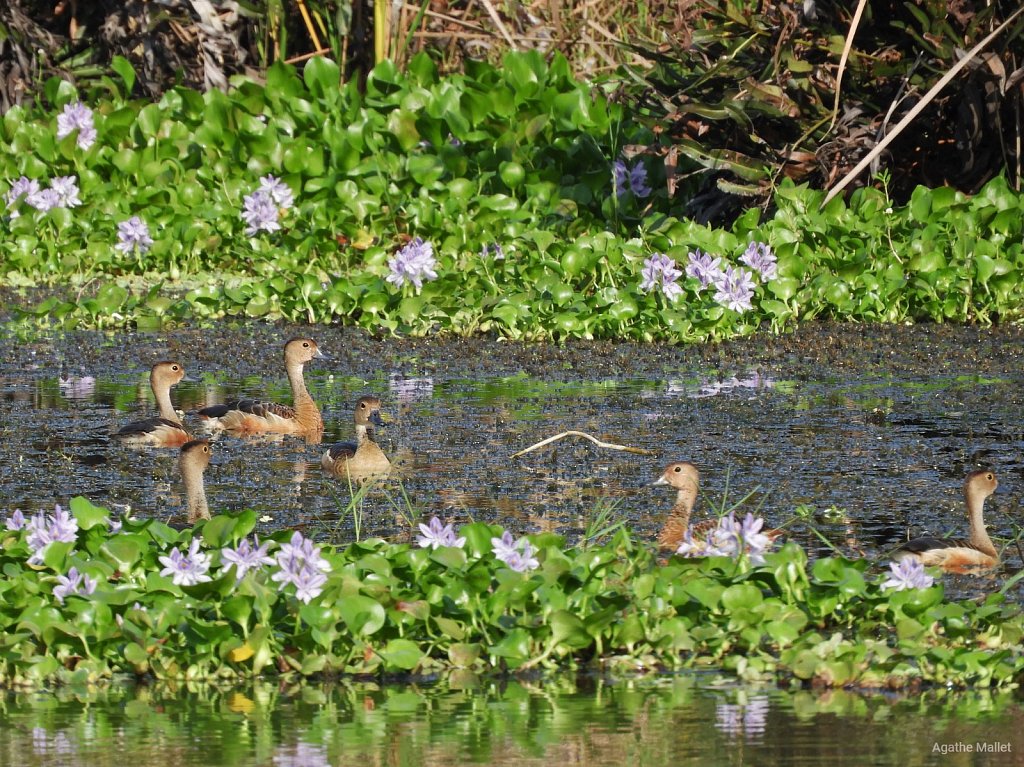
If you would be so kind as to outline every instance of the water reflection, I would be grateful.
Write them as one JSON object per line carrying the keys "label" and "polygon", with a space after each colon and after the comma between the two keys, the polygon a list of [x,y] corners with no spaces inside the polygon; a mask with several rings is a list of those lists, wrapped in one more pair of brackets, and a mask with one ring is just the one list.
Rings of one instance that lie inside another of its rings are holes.
{"label": "water reflection", "polygon": [[52,694],[6,694],[0,698],[0,763],[30,767],[46,765],[195,765],[282,766],[491,764],[496,765],[726,765],[937,765],[936,750],[951,744],[1002,743],[1003,758],[974,753],[970,764],[1010,764],[1024,745],[1019,723],[1024,712],[1018,700],[1008,693],[931,691],[911,696],[720,686],[713,676],[694,675],[618,679],[558,677],[537,682],[483,679],[464,674],[433,683],[383,685],[362,682],[293,686],[263,682],[232,690],[203,686],[118,686],[92,691],[61,689]]}

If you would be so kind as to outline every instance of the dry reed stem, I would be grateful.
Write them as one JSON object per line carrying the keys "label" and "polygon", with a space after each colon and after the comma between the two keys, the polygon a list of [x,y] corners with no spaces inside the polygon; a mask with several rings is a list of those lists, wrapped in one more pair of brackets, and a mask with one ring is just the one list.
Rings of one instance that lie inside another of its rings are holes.
{"label": "dry reed stem", "polygon": [[993,40],[1000,34],[1019,16],[1024,12],[1024,7],[1021,7],[971,49],[936,83],[892,130],[850,171],[834,186],[828,192],[821,205],[822,209],[833,199],[854,179],[897,137],[959,72],[963,69]]}
{"label": "dry reed stem", "polygon": [[628,452],[643,455],[657,455],[654,451],[611,443],[604,442],[587,433],[573,430],[569,430],[555,435],[545,439],[535,444],[512,455],[511,458],[514,459],[554,442],[569,436],[576,436],[588,439],[600,448]]}

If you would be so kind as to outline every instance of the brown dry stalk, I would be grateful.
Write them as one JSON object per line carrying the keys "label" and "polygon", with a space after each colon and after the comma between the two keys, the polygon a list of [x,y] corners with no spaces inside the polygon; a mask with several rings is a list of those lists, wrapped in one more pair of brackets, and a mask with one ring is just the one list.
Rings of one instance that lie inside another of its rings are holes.
{"label": "brown dry stalk", "polygon": [[573,436],[582,437],[591,441],[600,448],[628,452],[643,455],[657,455],[654,451],[611,443],[604,442],[585,432],[570,430],[555,435],[545,439],[535,444],[512,455],[511,458],[514,459],[559,440],[569,436]]}
{"label": "brown dry stalk", "polygon": [[957,74],[964,68],[990,43],[1000,34],[1019,16],[1024,12],[1024,7],[1021,7],[969,51],[939,80],[886,136],[850,171],[834,186],[828,192],[821,205],[822,209],[833,199],[877,157],[920,113]]}

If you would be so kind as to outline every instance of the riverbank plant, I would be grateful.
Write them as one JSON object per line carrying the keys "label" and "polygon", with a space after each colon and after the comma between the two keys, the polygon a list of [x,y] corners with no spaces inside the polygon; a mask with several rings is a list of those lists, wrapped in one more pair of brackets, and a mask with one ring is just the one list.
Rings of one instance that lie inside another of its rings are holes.
{"label": "riverbank plant", "polygon": [[254,538],[255,513],[219,516],[180,532],[154,519],[120,519],[80,497],[66,510],[29,517],[9,513],[0,548],[0,681],[15,686],[94,682],[122,673],[161,679],[217,679],[276,674],[294,678],[348,674],[437,674],[459,669],[486,672],[595,668],[642,670],[721,668],[744,679],[774,679],[796,685],[903,687],[921,684],[1015,686],[1024,667],[1021,644],[1024,616],[998,592],[978,601],[948,601],[941,585],[920,572],[872,571],[866,561],[832,557],[811,562],[795,542],[771,551],[751,520],[723,520],[716,556],[659,560],[654,551],[619,528],[604,542],[573,549],[559,536],[545,532],[516,539],[496,526],[476,522],[458,527],[439,519],[423,523],[409,543],[369,539],[338,548],[318,545],[300,532],[282,531]]}
{"label": "riverbank plant", "polygon": [[369,73],[363,93],[352,83],[339,86],[339,69],[328,59],[311,60],[300,75],[282,63],[269,69],[265,85],[239,78],[228,92],[175,89],[153,104],[129,99],[135,74],[123,60],[102,90],[84,94],[58,79],[47,83],[48,112],[11,108],[0,121],[1,283],[8,311],[30,323],[94,327],[141,327],[229,318],[344,323],[392,333],[486,333],[526,339],[604,338],[691,341],[786,328],[815,317],[877,322],[942,321],[987,323],[1020,319],[1024,260],[1024,199],[998,177],[972,198],[948,189],[917,189],[907,206],[893,206],[883,189],[865,189],[821,208],[822,193],[784,182],[775,190],[770,214],[752,208],[724,230],[685,220],[679,202],[667,193],[665,169],[654,155],[627,156],[627,147],[657,145],[656,135],[636,115],[571,77],[565,60],[548,63],[534,54],[509,54],[502,67],[467,63],[466,73],[442,78],[427,57],[414,58],[404,74],[385,61]]}

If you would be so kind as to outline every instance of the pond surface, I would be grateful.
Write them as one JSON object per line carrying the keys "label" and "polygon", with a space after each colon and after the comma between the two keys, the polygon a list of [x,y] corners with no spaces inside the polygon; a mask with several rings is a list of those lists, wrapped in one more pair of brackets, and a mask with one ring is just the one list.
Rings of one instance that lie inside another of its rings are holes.
{"label": "pond surface", "polygon": [[[126,422],[156,413],[148,385],[148,368],[161,358],[181,360],[191,377],[173,390],[175,406],[187,412],[240,395],[290,401],[280,350],[289,336],[312,333],[332,358],[307,365],[306,380],[326,419],[325,443],[350,437],[353,403],[365,392],[380,395],[390,425],[378,435],[400,471],[353,505],[349,486],[323,473],[318,463],[324,447],[289,437],[270,443],[220,436],[205,482],[213,511],[255,508],[268,528],[298,527],[343,544],[359,535],[409,536],[411,514],[435,515],[459,523],[473,519],[499,522],[519,533],[552,528],[578,540],[601,508],[645,536],[654,536],[673,500],[667,488],[649,486],[667,462],[687,458],[703,469],[699,515],[753,493],[743,509],[760,509],[771,525],[786,523],[800,505],[809,518],[791,525],[794,538],[822,551],[822,537],[847,554],[878,556],[911,534],[944,534],[966,530],[960,485],[966,472],[983,465],[996,471],[1001,486],[986,507],[989,529],[1008,540],[1019,530],[1024,446],[1024,334],[1018,329],[980,330],[928,326],[879,328],[815,325],[788,337],[761,336],[727,344],[687,347],[582,342],[563,347],[515,344],[491,340],[378,339],[350,329],[251,326],[158,333],[53,333],[22,338],[0,329],[0,399],[4,404],[0,458],[3,493],[8,509],[47,509],[80,494],[109,507],[130,506],[133,514],[171,518],[184,509],[174,449],[127,449],[109,436]],[[513,461],[510,455],[544,438],[573,428],[609,441],[651,449],[654,457],[605,450],[571,438]]]}
{"label": "pond surface", "polygon": [[214,765],[228,767],[339,767],[343,765],[568,765],[602,766],[762,765],[856,767],[868,765],[1010,765],[1022,763],[1024,708],[1012,695],[938,690],[906,696],[741,687],[707,674],[618,680],[567,677],[538,682],[480,680],[470,676],[419,686],[357,683],[292,688],[266,683],[237,689],[114,687],[98,692],[72,691],[0,696],[0,763],[25,767],[125,765]]}

